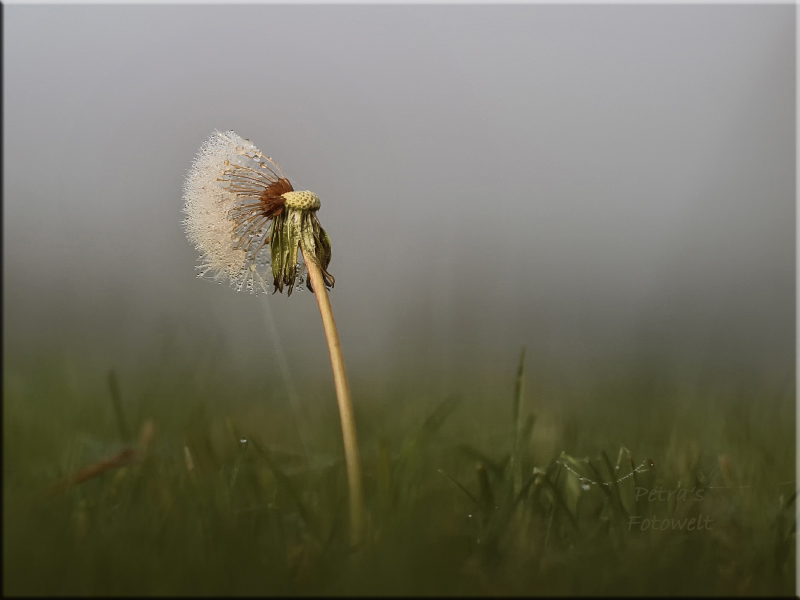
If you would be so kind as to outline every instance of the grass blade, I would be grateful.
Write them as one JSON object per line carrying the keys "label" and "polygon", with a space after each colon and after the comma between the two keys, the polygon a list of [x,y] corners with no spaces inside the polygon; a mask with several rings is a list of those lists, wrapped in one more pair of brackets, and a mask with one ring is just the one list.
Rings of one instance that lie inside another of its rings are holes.
{"label": "grass blade", "polygon": [[437,471],[459,488],[474,504],[478,509],[481,509],[481,504],[475,496],[464,486],[454,478],[441,469]]}
{"label": "grass blade", "polygon": [[426,441],[438,431],[447,419],[461,403],[461,399],[455,396],[450,396],[437,406],[431,415],[426,419],[421,428],[418,438],[420,442]]}
{"label": "grass blade", "polygon": [[466,443],[457,445],[457,449],[468,458],[477,462],[483,462],[492,474],[499,479],[503,477],[506,468],[510,459],[510,455],[505,455],[503,459],[499,461],[492,459],[472,445]]}

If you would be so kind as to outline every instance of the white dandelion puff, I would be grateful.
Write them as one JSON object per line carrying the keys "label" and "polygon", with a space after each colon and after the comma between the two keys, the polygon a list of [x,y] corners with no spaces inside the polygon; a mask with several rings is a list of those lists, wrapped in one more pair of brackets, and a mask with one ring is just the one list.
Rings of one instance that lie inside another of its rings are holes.
{"label": "white dandelion puff", "polygon": [[[251,143],[231,131],[224,133],[215,131],[201,146],[183,185],[184,212],[186,217],[183,223],[187,236],[200,254],[199,277],[209,276],[218,281],[228,279],[237,290],[245,289],[255,292],[257,288],[267,291],[267,286],[258,268],[270,265],[262,252],[267,232],[262,222],[243,213],[257,207],[248,207],[246,199],[236,193],[235,178],[231,177],[237,170],[248,171],[263,160],[261,152]],[[268,186],[269,180],[265,175],[264,180]],[[266,176],[274,176],[268,170]]]}
{"label": "white dandelion puff", "polygon": [[[199,277],[209,276],[218,281],[227,280],[239,291],[268,291],[267,274],[271,266],[274,291],[302,289],[304,269],[298,262],[297,245],[302,242],[309,251],[318,258],[329,287],[333,285],[333,279],[325,270],[330,260],[329,242],[314,213],[320,208],[320,202],[316,195],[307,191],[296,192],[278,165],[247,140],[230,131],[223,133],[216,131],[202,145],[184,182],[183,193],[185,219],[183,223],[187,236],[200,254]],[[271,227],[277,242],[269,249]]]}

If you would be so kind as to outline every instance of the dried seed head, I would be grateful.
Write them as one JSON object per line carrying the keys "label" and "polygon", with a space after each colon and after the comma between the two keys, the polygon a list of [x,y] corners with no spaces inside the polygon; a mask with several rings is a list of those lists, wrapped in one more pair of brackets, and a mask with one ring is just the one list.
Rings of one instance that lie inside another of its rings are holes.
{"label": "dried seed head", "polygon": [[289,295],[295,286],[298,270],[298,248],[301,244],[306,258],[320,263],[328,285],[333,286],[333,278],[325,270],[330,260],[330,242],[314,214],[320,207],[319,197],[308,191],[296,192],[278,165],[247,140],[230,131],[223,133],[216,131],[203,143],[184,183],[183,192],[185,219],[183,223],[187,236],[200,253],[199,277],[208,275],[217,280],[228,279],[237,290],[268,291],[268,270],[271,265],[274,291],[281,291],[287,285]]}

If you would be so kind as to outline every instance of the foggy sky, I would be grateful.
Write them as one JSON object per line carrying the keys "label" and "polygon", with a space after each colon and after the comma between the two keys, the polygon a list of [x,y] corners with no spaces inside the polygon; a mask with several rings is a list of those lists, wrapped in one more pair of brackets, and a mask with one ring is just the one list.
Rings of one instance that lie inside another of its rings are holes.
{"label": "foggy sky", "polygon": [[329,369],[317,310],[311,294],[253,298],[195,277],[196,254],[181,230],[181,183],[201,142],[215,129],[236,131],[278,161],[297,189],[311,189],[321,198],[320,220],[333,239],[333,305],[350,369],[378,374],[400,362],[438,373],[445,385],[458,365],[506,365],[510,371],[522,343],[545,364],[567,361],[577,370],[592,357],[657,353],[700,364],[717,355],[734,367],[791,368],[795,326],[795,8],[791,6],[544,6],[261,6],[4,6],[4,311],[6,352],[56,343],[106,352],[111,363],[164,324],[176,324],[182,332],[223,335],[232,349],[267,365],[271,359],[263,310],[268,301],[289,354]]}

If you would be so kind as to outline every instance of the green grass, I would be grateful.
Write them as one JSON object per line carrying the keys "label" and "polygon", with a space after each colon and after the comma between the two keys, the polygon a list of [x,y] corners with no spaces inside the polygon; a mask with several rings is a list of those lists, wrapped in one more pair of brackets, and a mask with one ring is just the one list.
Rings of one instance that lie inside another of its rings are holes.
{"label": "green grass", "polygon": [[[348,546],[347,489],[333,386],[305,407],[301,418],[312,447],[304,456],[287,398],[266,389],[264,379],[215,361],[200,369],[191,360],[152,355],[149,363],[115,375],[66,355],[12,359],[7,348],[4,369],[4,594],[227,594],[500,594],[795,595],[795,445],[793,389],[778,399],[753,393],[742,401],[729,387],[711,386],[692,395],[656,385],[642,386],[635,374],[621,375],[597,384],[593,395],[579,403],[531,384],[522,361],[488,397],[361,397],[357,376],[353,381],[371,532],[369,544],[353,552]],[[154,432],[140,460],[48,497],[48,490],[60,479],[123,449],[126,436],[133,446],[148,422]],[[669,529],[654,531],[629,523],[669,519]],[[692,519],[707,520],[705,529],[688,531],[677,526]]]}

